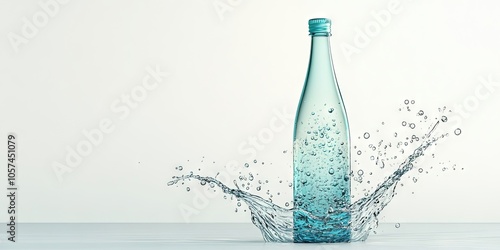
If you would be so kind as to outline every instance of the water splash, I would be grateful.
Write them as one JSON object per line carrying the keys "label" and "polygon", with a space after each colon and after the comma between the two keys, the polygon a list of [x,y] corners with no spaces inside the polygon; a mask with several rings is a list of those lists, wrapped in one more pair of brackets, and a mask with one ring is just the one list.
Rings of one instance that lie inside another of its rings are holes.
{"label": "water splash", "polygon": [[[419,146],[414,149],[399,165],[396,170],[382,181],[371,193],[365,192],[364,196],[350,205],[347,212],[351,217],[350,224],[344,226],[351,231],[351,241],[365,241],[369,235],[378,225],[378,217],[381,212],[391,201],[395,194],[396,189],[403,176],[413,169],[416,162],[431,147],[437,145],[438,141],[448,136],[448,132],[435,135],[439,124],[448,121],[445,115],[431,124],[427,133],[420,137],[414,135],[405,139],[411,143],[420,142]],[[259,228],[265,241],[276,242],[293,242],[293,217],[294,212],[306,217],[310,221],[321,223],[334,220],[341,222],[346,220],[342,216],[347,211],[329,211],[325,217],[317,217],[307,212],[293,208],[285,208],[291,205],[287,202],[284,207],[274,204],[271,199],[267,200],[262,197],[240,189],[238,182],[232,181],[237,188],[231,188],[215,178],[197,175],[191,172],[187,175],[175,176],[167,184],[171,186],[183,181],[195,179],[202,185],[209,183],[211,187],[219,187],[225,194],[233,196],[247,204],[250,210],[252,223]],[[386,155],[379,150],[377,158],[370,156],[381,169],[385,167],[384,159],[389,162],[390,158],[382,158]],[[376,145],[369,144],[370,151],[375,151],[376,149],[392,147],[391,142],[383,146],[383,139]],[[350,174],[357,183],[363,182],[364,171],[360,169],[355,173]],[[408,142],[398,142],[396,147],[400,153],[404,153],[403,145],[407,146]],[[403,126],[410,124],[409,129],[414,129],[416,124],[404,121]],[[459,135],[462,131],[456,127],[454,134]],[[371,136],[367,131],[362,138],[367,139]],[[405,100],[405,104],[414,104],[414,101]],[[424,112],[420,110],[416,115],[423,116]],[[362,154],[361,150],[356,150],[358,155]],[[246,190],[249,190],[250,183],[247,183]],[[418,172],[422,173],[423,169],[419,167]],[[254,176],[250,173],[249,177],[253,180]],[[413,181],[416,182],[417,178],[413,176]],[[394,133],[394,137],[398,137],[398,133]],[[412,111],[407,106],[407,111]],[[398,222],[395,227],[400,227]],[[392,156],[393,160],[398,158]],[[257,191],[261,190],[259,185]],[[427,121],[427,116],[423,117]]]}

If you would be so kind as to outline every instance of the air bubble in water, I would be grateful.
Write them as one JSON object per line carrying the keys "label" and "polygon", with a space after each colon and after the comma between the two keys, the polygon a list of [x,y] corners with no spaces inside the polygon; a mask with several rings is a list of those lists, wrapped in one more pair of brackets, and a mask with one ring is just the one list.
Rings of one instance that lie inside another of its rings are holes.
{"label": "air bubble in water", "polygon": [[415,104],[415,101],[413,100],[411,100],[411,104]]}
{"label": "air bubble in water", "polygon": [[237,206],[240,207],[241,206],[241,202],[237,202]]}
{"label": "air bubble in water", "polygon": [[357,152],[357,155],[361,155],[362,153],[359,149]]}
{"label": "air bubble in water", "polygon": [[404,104],[409,104],[409,100],[407,98],[404,102]]}
{"label": "air bubble in water", "polygon": [[359,169],[357,173],[360,177],[361,176],[364,174],[364,171],[360,169],[360,171]]}
{"label": "air bubble in water", "polygon": [[400,228],[401,224],[400,226],[400,223],[396,223],[395,226],[395,228]]}
{"label": "air bubble in water", "polygon": [[416,177],[413,177],[413,181],[415,184],[418,180]]}
{"label": "air bubble in water", "polygon": [[402,123],[402,126],[406,126],[407,124],[406,120],[405,122],[404,120]]}
{"label": "air bubble in water", "polygon": [[447,122],[447,120],[448,120],[446,116],[442,116],[441,119],[442,122]]}
{"label": "air bubble in water", "polygon": [[461,134],[461,130],[462,129],[459,128],[455,129],[454,134],[455,132],[455,136],[456,134],[457,136]]}
{"label": "air bubble in water", "polygon": [[415,128],[415,124],[414,123],[410,123],[409,125],[411,129],[414,129]]}
{"label": "air bubble in water", "polygon": [[259,186],[255,189],[258,191],[262,190],[261,189],[261,186]]}
{"label": "air bubble in water", "polygon": [[421,109],[418,113],[419,116],[422,116],[424,113],[423,109],[422,111]]}
{"label": "air bubble in water", "polygon": [[423,171],[422,167],[421,169],[420,167],[418,170],[419,173],[422,173]]}
{"label": "air bubble in water", "polygon": [[334,169],[332,168],[329,169],[329,174],[333,175],[334,173]]}
{"label": "air bubble in water", "polygon": [[370,137],[370,134],[367,132],[365,132],[363,136],[366,140],[367,139]]}
{"label": "air bubble in water", "polygon": [[253,163],[257,163],[257,160],[254,160]]}
{"label": "air bubble in water", "polygon": [[184,170],[183,169],[183,166],[179,166],[176,168],[180,171]]}
{"label": "air bubble in water", "polygon": [[247,168],[250,166],[248,165],[250,164],[246,163],[243,165]]}
{"label": "air bubble in water", "polygon": [[335,110],[332,108],[331,108],[327,111],[330,113],[331,113]]}
{"label": "air bubble in water", "polygon": [[287,208],[289,206],[289,202],[286,202],[285,205]]}
{"label": "air bubble in water", "polygon": [[206,181],[204,180],[203,180],[199,183],[202,185],[206,185]]}
{"label": "air bubble in water", "polygon": [[190,189],[188,186],[186,189],[189,193]]}

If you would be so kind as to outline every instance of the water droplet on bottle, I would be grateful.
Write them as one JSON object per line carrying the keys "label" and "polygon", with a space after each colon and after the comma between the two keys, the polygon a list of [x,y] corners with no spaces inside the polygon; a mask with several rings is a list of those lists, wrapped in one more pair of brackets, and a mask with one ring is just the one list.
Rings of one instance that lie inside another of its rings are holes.
{"label": "water droplet on bottle", "polygon": [[189,193],[190,189],[188,186],[186,189]]}
{"label": "water droplet on bottle", "polygon": [[454,134],[455,132],[455,136],[456,134],[457,136],[461,134],[461,130],[462,129],[459,128],[455,129]]}
{"label": "water droplet on bottle", "polygon": [[441,119],[442,122],[447,122],[447,120],[448,120],[446,116],[442,116]]}
{"label": "water droplet on bottle", "polygon": [[367,132],[365,132],[363,136],[366,140],[367,139],[370,137],[370,134]]}
{"label": "water droplet on bottle", "polygon": [[329,174],[332,175],[334,174],[334,169],[332,168],[329,169]]}
{"label": "water droplet on bottle", "polygon": [[332,108],[331,108],[327,111],[330,113],[331,113],[335,110]]}
{"label": "water droplet on bottle", "polygon": [[401,224],[400,226],[400,223],[396,223],[395,226],[395,228],[400,228]]}

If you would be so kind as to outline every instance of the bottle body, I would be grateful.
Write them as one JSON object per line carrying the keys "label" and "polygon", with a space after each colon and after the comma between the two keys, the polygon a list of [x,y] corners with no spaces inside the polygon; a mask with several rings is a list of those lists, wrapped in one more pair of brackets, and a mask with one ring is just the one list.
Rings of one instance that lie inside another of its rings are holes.
{"label": "bottle body", "polygon": [[294,242],[348,242],[350,238],[350,215],[349,211],[350,201],[350,145],[348,121],[343,103],[334,72],[330,49],[329,32],[311,33],[311,53],[308,70],[295,120],[294,135],[293,163],[294,179]]}

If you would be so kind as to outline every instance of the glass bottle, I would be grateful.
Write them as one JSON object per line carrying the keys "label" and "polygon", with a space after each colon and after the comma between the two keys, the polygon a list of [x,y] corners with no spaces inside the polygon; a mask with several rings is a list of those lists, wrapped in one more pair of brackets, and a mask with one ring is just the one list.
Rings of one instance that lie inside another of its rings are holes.
{"label": "glass bottle", "polygon": [[343,102],[334,71],[330,47],[330,32],[331,20],[324,18],[309,19],[309,32],[311,36],[311,45],[309,65],[296,115],[294,127],[293,162],[294,205],[295,209],[293,217],[294,229],[294,242],[348,242],[350,238],[350,214],[349,210],[350,202],[350,143],[348,122]]}

